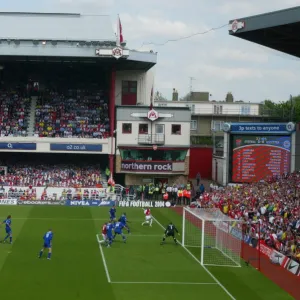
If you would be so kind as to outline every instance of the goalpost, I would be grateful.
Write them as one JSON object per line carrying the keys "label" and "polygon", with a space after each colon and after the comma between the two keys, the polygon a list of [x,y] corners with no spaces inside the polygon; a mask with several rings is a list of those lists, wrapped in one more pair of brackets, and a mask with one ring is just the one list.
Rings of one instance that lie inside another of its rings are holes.
{"label": "goalpost", "polygon": [[[183,213],[182,236],[182,245],[186,248],[193,248],[189,250],[199,258],[202,265],[212,266],[241,267],[242,236],[242,221],[238,221],[230,218],[222,213],[219,209],[184,208]],[[233,229],[235,232],[234,236],[232,233]]]}

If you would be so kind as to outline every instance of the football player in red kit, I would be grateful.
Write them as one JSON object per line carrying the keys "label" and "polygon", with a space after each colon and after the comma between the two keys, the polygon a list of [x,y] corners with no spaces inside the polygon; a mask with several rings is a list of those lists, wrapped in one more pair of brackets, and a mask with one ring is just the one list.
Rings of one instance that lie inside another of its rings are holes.
{"label": "football player in red kit", "polygon": [[102,239],[101,243],[105,243],[107,240],[107,223],[103,223],[105,224],[102,226],[102,233],[103,241]]}
{"label": "football player in red kit", "polygon": [[151,212],[149,208],[148,208],[144,210],[145,218],[145,220],[142,224],[142,226],[146,224],[148,224],[152,227],[153,218],[152,217]]}

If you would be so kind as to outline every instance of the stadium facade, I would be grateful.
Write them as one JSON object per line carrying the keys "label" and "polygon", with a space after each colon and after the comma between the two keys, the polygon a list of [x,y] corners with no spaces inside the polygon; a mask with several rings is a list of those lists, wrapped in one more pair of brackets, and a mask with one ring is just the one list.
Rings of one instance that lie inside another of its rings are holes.
{"label": "stadium facade", "polygon": [[138,106],[134,107],[130,106],[118,106],[116,112],[117,118],[117,141],[116,164],[116,172],[125,174],[125,181],[126,185],[142,185],[152,183],[157,185],[170,184],[186,184],[189,173],[190,126],[191,122],[191,114],[188,107],[176,107],[170,108],[164,107]]}
{"label": "stadium facade", "polygon": [[[229,34],[236,37],[291,55],[298,58],[300,57],[300,47],[299,49],[300,40],[297,34],[300,26],[300,6],[283,10],[271,12],[259,15],[234,19],[229,21]],[[290,264],[284,264],[283,261],[287,261],[288,258],[281,253],[278,254],[282,259],[279,263],[283,269],[273,272],[271,268],[266,268],[262,270],[263,273],[282,288],[287,291],[296,299],[299,297],[299,279],[298,281],[300,263],[290,259]],[[285,139],[285,147],[290,146],[290,158],[280,157],[280,164],[290,164],[290,171],[300,170],[300,148],[299,143],[300,137],[300,133],[296,127],[293,123],[286,123],[286,133],[274,132],[274,135],[283,134],[287,137],[290,135],[290,139]],[[233,134],[234,125],[228,124],[227,129],[228,145],[234,141],[230,140],[229,135]],[[269,257],[269,249],[259,249],[262,254]],[[221,176],[220,180],[227,182],[225,172],[220,172],[225,176]],[[214,158],[214,166],[218,171],[218,159]],[[263,162],[269,158],[264,156]],[[261,127],[262,124],[255,124]],[[239,143],[244,141],[239,139]],[[221,162],[222,167],[225,165]],[[298,131],[294,131],[295,127]],[[287,144],[291,141],[290,145]]]}
{"label": "stadium facade", "polygon": [[[270,12],[258,15],[234,19],[229,21],[229,34],[232,36],[258,44],[284,53],[295,57],[300,58],[300,39],[297,33],[300,27],[300,6],[298,6],[282,10]],[[300,170],[300,133],[297,129],[295,140],[295,158],[294,156],[295,163],[294,165],[296,170]]]}
{"label": "stadium facade", "polygon": [[[122,126],[120,121],[129,123],[131,119],[130,111],[142,110],[147,114],[150,109],[154,77],[151,69],[157,63],[157,54],[152,52],[141,52],[127,48],[125,43],[120,44],[113,30],[110,17],[106,16],[87,16],[79,14],[45,13],[0,13],[1,32],[0,37],[0,72],[2,88],[6,88],[10,85],[29,86],[31,101],[29,105],[28,126],[24,134],[13,134],[1,136],[0,151],[4,153],[20,152],[24,153],[83,154],[96,155],[96,160],[101,162],[104,168],[107,163],[112,174],[115,174],[115,152],[121,153],[118,147],[124,142],[116,142],[114,136],[121,137],[118,132],[122,132]],[[101,139],[71,136],[50,136],[49,132],[37,132],[36,129],[42,124],[37,124],[36,112],[38,108],[43,115],[43,109],[39,106],[51,93],[53,89],[57,90],[63,86],[74,97],[82,98],[83,103],[89,97],[93,97],[94,102],[97,98],[105,106],[107,102],[108,115],[104,120],[110,120],[100,127],[102,131]],[[127,136],[126,143],[137,149],[141,144],[138,136]],[[181,121],[179,109],[175,109],[177,118],[173,115],[168,120],[160,117],[160,124],[173,118],[177,122]],[[145,151],[149,148],[154,149],[157,141],[151,139],[140,151]],[[135,174],[137,170],[123,170],[118,167],[118,174]],[[180,167],[175,174],[187,175],[188,169]],[[189,131],[187,131],[188,139],[183,145],[188,153],[189,147]],[[92,95],[84,95],[83,90],[98,90]],[[186,117],[190,121],[186,108],[182,110]],[[155,126],[151,134],[155,136]],[[130,120],[125,120],[123,116],[127,116]],[[119,120],[116,121],[116,110]],[[117,178],[122,180],[122,175]]]}

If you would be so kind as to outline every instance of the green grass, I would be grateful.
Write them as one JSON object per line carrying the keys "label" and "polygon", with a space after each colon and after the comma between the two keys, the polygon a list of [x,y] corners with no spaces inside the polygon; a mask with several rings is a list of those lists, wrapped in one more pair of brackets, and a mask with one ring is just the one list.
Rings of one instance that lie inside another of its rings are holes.
{"label": "green grass", "polygon": [[[17,206],[0,206],[0,215],[3,219],[7,214],[12,214],[14,244],[0,244],[0,280],[2,288],[1,298],[41,300],[55,299],[74,300],[78,299],[87,300],[105,299],[116,300],[164,300],[168,299],[177,300],[198,298],[207,299],[231,299],[221,287],[195,259],[180,246],[176,246],[171,240],[163,246],[159,245],[164,230],[155,222],[152,228],[140,226],[144,216],[142,210],[133,208],[123,209],[118,208],[118,213],[126,211],[131,226],[132,234],[128,236],[127,244],[122,243],[120,239],[114,243],[111,248],[102,248],[111,283],[108,282],[102,255],[95,237],[100,230],[108,215],[108,208],[73,207]],[[288,294],[251,267],[234,268],[218,267],[211,267],[207,269],[235,299],[283,299],[293,299]],[[38,259],[37,255],[42,245],[42,235],[50,228],[54,229],[53,260]],[[160,224],[166,225],[171,219],[180,229],[182,218],[170,209],[153,209],[153,214]],[[199,257],[199,249],[193,248],[193,254]],[[2,238],[4,234],[3,225],[0,233]],[[177,284],[179,283],[199,283],[197,284]]]}

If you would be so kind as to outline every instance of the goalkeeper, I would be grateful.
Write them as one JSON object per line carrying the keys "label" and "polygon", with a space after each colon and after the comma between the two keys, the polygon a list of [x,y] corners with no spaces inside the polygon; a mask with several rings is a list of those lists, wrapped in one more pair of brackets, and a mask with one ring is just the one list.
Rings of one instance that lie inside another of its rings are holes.
{"label": "goalkeeper", "polygon": [[162,245],[164,244],[167,237],[172,237],[176,245],[177,243],[178,245],[178,242],[175,236],[175,232],[179,235],[180,235],[177,228],[172,224],[174,223],[170,222],[165,231],[161,244]]}

